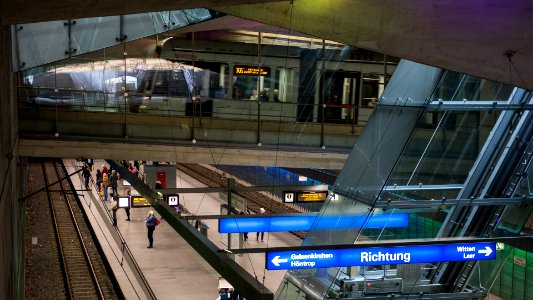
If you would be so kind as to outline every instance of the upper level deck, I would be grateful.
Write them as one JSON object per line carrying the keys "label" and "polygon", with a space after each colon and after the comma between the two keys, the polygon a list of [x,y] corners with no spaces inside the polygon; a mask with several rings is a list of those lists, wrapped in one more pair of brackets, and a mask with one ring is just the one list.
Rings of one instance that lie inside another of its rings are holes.
{"label": "upper level deck", "polygon": [[[340,169],[373,111],[386,79],[394,71],[394,61],[388,69],[371,57],[360,57],[362,51],[324,40],[322,45],[308,44],[306,38],[285,36],[294,40],[292,44],[280,45],[276,35],[260,34],[260,42],[250,45],[250,32],[210,31],[192,36],[178,34],[166,42],[160,42],[158,58],[141,57],[135,41],[124,45],[131,57],[113,48],[91,54],[83,59],[69,60],[24,72],[18,89],[19,146],[21,155],[55,157],[88,157],[114,159],[133,159],[220,164],[301,167]],[[261,49],[256,51],[257,43]]]}
{"label": "upper level deck", "polygon": [[[296,116],[282,115],[286,111],[296,112],[299,105],[290,103],[218,99],[203,99],[196,102],[190,102],[171,97],[160,102],[165,107],[147,108],[134,111],[124,107],[124,102],[109,94],[59,89],[47,95],[63,95],[37,99],[42,103],[34,103],[38,96],[31,98],[30,94],[44,95],[46,89],[19,88],[19,147],[21,155],[28,156],[61,157],[92,157],[116,159],[132,159],[220,164],[329,168],[340,169],[364,126],[345,119],[344,123],[308,122],[298,122]],[[364,114],[370,115],[371,108],[365,108]]]}

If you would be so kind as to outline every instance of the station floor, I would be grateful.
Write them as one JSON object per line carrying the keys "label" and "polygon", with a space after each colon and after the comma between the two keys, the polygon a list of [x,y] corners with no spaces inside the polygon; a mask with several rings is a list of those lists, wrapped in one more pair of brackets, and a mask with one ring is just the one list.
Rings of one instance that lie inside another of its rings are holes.
{"label": "station floor", "polygon": [[[131,221],[127,222],[124,208],[117,211],[118,229],[154,293],[158,299],[216,299],[218,295],[218,287],[221,276],[195,252],[193,248],[163,220],[154,233],[154,248],[148,249],[147,231],[144,221],[150,208],[131,208]],[[79,176],[72,176],[73,180],[86,211],[105,253],[127,299],[147,299],[124,258],[117,231],[111,225],[109,214],[110,202],[100,202],[95,188],[84,192]],[[265,253],[236,255],[234,260],[274,293],[283,279],[285,271],[265,271]],[[222,203],[217,194],[180,194],[180,201],[193,215],[209,215],[220,214],[220,207]],[[249,239],[244,243],[244,247],[269,247],[298,246],[302,241],[288,233],[265,233],[264,242],[256,241],[256,233],[249,233]],[[218,233],[217,220],[205,220],[208,226],[208,238],[222,249],[227,248],[224,244],[225,236]],[[204,187],[201,183],[177,170],[177,188]],[[72,160],[63,160],[70,174],[81,166],[79,162]],[[119,195],[125,194],[126,188],[119,183]],[[95,168],[100,167],[104,161],[95,161]]]}

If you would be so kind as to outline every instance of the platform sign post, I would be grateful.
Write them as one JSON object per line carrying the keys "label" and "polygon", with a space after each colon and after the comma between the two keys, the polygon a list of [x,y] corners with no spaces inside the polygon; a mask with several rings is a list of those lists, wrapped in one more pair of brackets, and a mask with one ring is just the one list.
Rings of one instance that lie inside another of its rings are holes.
{"label": "platform sign post", "polygon": [[118,206],[121,208],[127,208],[131,207],[130,198],[129,196],[120,196],[118,200]]}
{"label": "platform sign post", "polygon": [[283,197],[282,199],[284,203],[293,203],[295,202],[300,203],[319,202],[323,202],[326,200],[328,193],[327,189],[326,191],[298,191],[294,192],[290,191],[283,191]]}
{"label": "platform sign post", "polygon": [[358,248],[332,249],[302,250],[289,251],[267,252],[265,256],[266,260],[266,268],[269,270],[288,270],[295,269],[316,268],[381,265],[390,264],[410,264],[459,261],[486,260],[491,260],[496,258],[496,242],[483,242],[477,243],[437,244],[405,246]]}
{"label": "platform sign post", "polygon": [[295,198],[295,193],[293,192],[285,192],[284,195],[284,203],[293,203]]}
{"label": "platform sign post", "polygon": [[179,205],[179,195],[177,194],[168,194],[170,195],[166,195],[167,202],[169,206],[174,207],[180,206]]}

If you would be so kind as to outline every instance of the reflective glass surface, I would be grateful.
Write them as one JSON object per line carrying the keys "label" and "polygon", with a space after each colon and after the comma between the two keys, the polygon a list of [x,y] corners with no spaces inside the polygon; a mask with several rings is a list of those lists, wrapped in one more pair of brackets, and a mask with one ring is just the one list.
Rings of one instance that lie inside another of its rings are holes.
{"label": "reflective glass surface", "polygon": [[[19,88],[20,128],[26,134],[99,135],[121,137],[166,139],[186,141],[231,142],[256,146],[269,145],[319,147],[350,150],[373,111],[384,89],[385,82],[393,72],[398,60],[375,53],[330,41],[273,32],[256,32],[245,30],[215,30],[155,37],[125,43],[81,56],[77,56],[25,71],[23,81]],[[158,13],[162,26],[181,22],[172,14]],[[114,114],[114,118],[83,118],[83,112]],[[141,15],[133,15],[123,20],[127,25]],[[389,65],[385,74],[382,66],[376,69],[376,61]],[[92,127],[111,128],[105,132],[86,129]],[[35,127],[32,123],[36,117],[43,126]],[[89,125],[72,120],[99,123]],[[134,31],[142,29],[126,26],[127,30]],[[179,124],[173,128],[167,124]]]}
{"label": "reflective glass surface", "polygon": [[472,76],[451,71],[446,71],[435,91],[432,100],[453,101],[507,101],[513,90],[513,87],[508,85]]}

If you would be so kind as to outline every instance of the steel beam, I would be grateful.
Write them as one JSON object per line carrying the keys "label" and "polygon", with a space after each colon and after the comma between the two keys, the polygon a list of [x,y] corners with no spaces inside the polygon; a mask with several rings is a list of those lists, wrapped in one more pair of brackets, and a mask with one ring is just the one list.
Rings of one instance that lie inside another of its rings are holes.
{"label": "steel beam", "polygon": [[382,247],[411,246],[417,246],[439,244],[471,243],[492,242],[504,242],[505,244],[513,246],[518,245],[526,246],[530,249],[533,248],[533,236],[515,236],[511,237],[478,238],[471,237],[465,238],[448,238],[426,239],[407,239],[403,240],[371,241],[359,241],[354,244],[320,245],[310,246],[288,247],[251,248],[239,249],[220,249],[219,251],[226,253],[240,254],[245,253],[259,253],[274,252],[293,251],[339,249],[363,248]]}
{"label": "steel beam", "polygon": [[152,206],[183,239],[196,251],[222,276],[237,290],[238,290],[248,299],[269,300],[273,300],[274,294],[256,278],[255,278],[233,260],[229,253],[219,248],[206,237],[201,234],[197,229],[186,221],[178,216],[176,212],[172,209],[164,202],[159,200],[159,195],[140,180],[114,161],[110,160],[106,160],[110,166],[119,172],[143,197],[149,201]]}
{"label": "steel beam", "polygon": [[[270,191],[328,191],[328,185],[315,185],[311,186],[303,185],[289,185],[287,186],[250,186],[236,187],[231,191],[238,192],[247,192]],[[176,188],[158,189],[154,191],[159,192],[164,195],[170,194],[181,193],[207,193],[226,192],[228,188],[224,187],[202,187],[198,188]]]}
{"label": "steel beam", "polygon": [[533,201],[533,197],[515,197],[511,198],[481,198],[459,199],[448,199],[444,198],[439,200],[424,200],[402,201],[383,201],[383,200],[376,202],[375,206],[376,208],[389,209],[395,208],[399,209],[418,208],[436,208],[444,206],[479,206],[502,205],[527,205]]}

